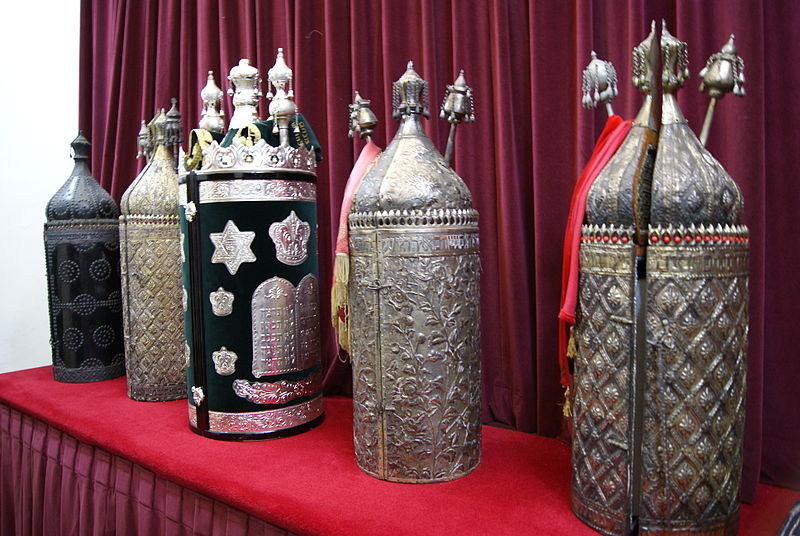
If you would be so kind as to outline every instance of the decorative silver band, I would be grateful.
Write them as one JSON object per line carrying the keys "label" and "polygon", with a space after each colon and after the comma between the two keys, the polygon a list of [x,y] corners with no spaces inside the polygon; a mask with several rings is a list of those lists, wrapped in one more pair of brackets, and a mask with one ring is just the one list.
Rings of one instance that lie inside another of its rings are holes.
{"label": "decorative silver band", "polygon": [[440,228],[432,227],[424,230],[417,228],[403,232],[396,232],[381,227],[376,241],[374,233],[377,229],[365,233],[366,229],[362,228],[352,230],[350,236],[351,255],[375,255],[375,247],[382,257],[435,256],[461,255],[479,252],[479,235],[477,229]]}
{"label": "decorative silver band", "polygon": [[[322,394],[313,399],[303,403],[279,409],[242,413],[230,413],[209,411],[209,430],[213,432],[226,433],[265,433],[288,429],[307,423],[320,416],[323,412],[323,403]],[[197,426],[196,406],[189,404],[189,417],[190,423],[193,427]]]}
{"label": "decorative silver band", "polygon": [[349,215],[349,225],[352,230],[362,228],[369,229],[377,227],[386,228],[427,227],[446,227],[450,226],[461,227],[473,227],[477,229],[479,215],[475,209],[434,209],[432,210],[421,210],[403,211],[398,210],[363,212],[354,212]]}
{"label": "decorative silver band", "polygon": [[[316,201],[316,185],[312,182],[274,179],[230,179],[232,180],[202,181],[199,185],[200,204],[227,202],[267,201]],[[186,184],[180,184],[179,189],[180,204],[185,204],[187,200]]]}

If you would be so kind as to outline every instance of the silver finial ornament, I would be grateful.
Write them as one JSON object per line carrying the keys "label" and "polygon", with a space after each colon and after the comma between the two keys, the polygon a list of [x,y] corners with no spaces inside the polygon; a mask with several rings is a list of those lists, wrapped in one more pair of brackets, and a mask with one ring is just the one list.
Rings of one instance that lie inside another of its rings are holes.
{"label": "silver finial ornament", "polygon": [[259,88],[261,80],[258,69],[250,65],[249,59],[244,58],[239,60],[239,64],[231,69],[228,79],[235,88],[228,88],[228,94],[233,97],[234,110],[229,127],[231,129],[238,129],[255,122],[259,121],[257,106],[262,94]]}
{"label": "silver finial ornament", "polygon": [[200,93],[203,104],[202,116],[199,123],[199,127],[208,131],[221,133],[225,130],[224,119],[224,111],[216,109],[223,96],[223,92],[216,84],[213,71],[209,70],[208,75],[207,82]]}
{"label": "silver finial ornament", "polygon": [[[283,48],[278,48],[275,64],[268,72],[268,79],[271,86],[266,98],[271,99],[269,107],[270,116],[273,121],[273,132],[278,133],[281,146],[289,145],[289,126],[292,116],[297,115],[297,107],[294,101],[294,94],[292,86],[293,72],[285,62]],[[295,132],[299,132],[296,118],[295,120]]]}
{"label": "silver finial ornament", "polygon": [[722,98],[726,93],[731,92],[738,97],[745,96],[744,84],[745,80],[744,73],[744,60],[738,56],[734,40],[735,36],[731,34],[726,44],[722,47],[721,51],[710,56],[705,66],[699,73],[701,80],[700,91],[707,93],[710,99],[706,115],[699,138],[702,144],[706,144],[714,114],[717,100]]}
{"label": "silver finial ornament", "polygon": [[463,68],[452,85],[447,86],[444,99],[441,107],[440,118],[447,120],[451,125],[448,141],[444,157],[446,163],[450,165],[454,148],[456,126],[462,122],[470,123],[475,121],[473,101],[472,88],[466,84]]}
{"label": "silver finial ornament", "polygon": [[655,42],[656,24],[654,20],[651,23],[651,30],[647,37],[633,49],[632,56],[632,84],[639,90],[646,95],[650,94],[652,88],[650,87],[653,79],[653,74],[649,58],[651,49]]}
{"label": "silver finial ornament", "polygon": [[598,103],[602,101],[605,105],[609,117],[614,114],[611,102],[618,96],[617,81],[617,75],[612,63],[598,58],[595,51],[591,51],[591,60],[582,73],[582,103],[584,107],[588,109],[596,107]]}
{"label": "silver finial ornament", "polygon": [[414,114],[429,118],[428,101],[428,84],[418,75],[414,69],[413,61],[408,61],[406,71],[398,80],[393,83],[392,89],[393,119],[400,120],[402,117]]}
{"label": "silver finial ornament", "polygon": [[355,91],[354,101],[349,106],[350,113],[349,116],[350,121],[348,137],[352,139],[355,133],[359,134],[361,138],[371,142],[371,136],[374,129],[378,122],[377,117],[370,108],[370,100],[362,98],[358,91]]}
{"label": "silver finial ornament", "polygon": [[142,120],[140,130],[137,136],[137,141],[138,151],[136,157],[138,159],[145,156],[145,162],[148,163],[152,153],[153,145],[149,129],[145,120]]}

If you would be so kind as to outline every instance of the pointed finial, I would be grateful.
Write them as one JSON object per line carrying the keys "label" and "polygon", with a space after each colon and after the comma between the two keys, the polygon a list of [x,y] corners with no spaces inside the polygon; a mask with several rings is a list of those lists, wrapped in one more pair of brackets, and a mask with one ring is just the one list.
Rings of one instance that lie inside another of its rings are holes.
{"label": "pointed finial", "polygon": [[88,160],[89,158],[91,144],[83,135],[82,131],[79,132],[75,139],[71,143],[72,153],[72,157],[75,161],[82,160]]}
{"label": "pointed finial", "polygon": [[472,122],[475,120],[472,90],[466,83],[463,70],[462,69],[453,84],[447,86],[445,96],[441,108],[440,117],[447,120],[451,125],[449,137],[444,156],[445,162],[449,165],[452,159],[454,148],[456,126],[462,122]]}
{"label": "pointed finial", "polygon": [[706,93],[712,98],[722,98],[726,93],[731,92],[736,96],[741,97],[745,96],[744,83],[744,61],[738,56],[733,33],[719,52],[711,55],[708,59],[705,66],[699,73],[701,80],[700,91]]}
{"label": "pointed finial", "polygon": [[207,104],[211,103],[216,104],[220,102],[223,96],[223,92],[217,85],[213,74],[213,70],[209,70],[206,84],[201,91],[200,94],[203,104]]}
{"label": "pointed finial", "polygon": [[136,157],[137,159],[144,156],[148,162],[149,161],[153,147],[152,138],[146,122],[142,119],[140,130],[137,136],[137,143],[138,151]]}
{"label": "pointed finial", "polygon": [[738,56],[733,34],[732,33],[720,52],[711,55],[707,61],[705,66],[699,73],[701,80],[700,91],[708,94],[710,100],[699,138],[702,144],[706,144],[714,114],[717,100],[723,97],[727,93],[732,91],[735,96],[741,97],[745,96],[744,83],[744,61]]}
{"label": "pointed finial", "polygon": [[268,79],[271,85],[275,87],[276,92],[273,95],[271,87],[266,97],[269,99],[282,96],[288,98],[294,98],[293,88],[292,90],[293,70],[285,63],[283,48],[278,48],[275,64],[268,70]]}
{"label": "pointed finial", "polygon": [[[298,113],[296,104],[294,102],[294,94],[292,86],[293,80],[293,71],[287,64],[284,58],[283,48],[278,48],[275,63],[268,71],[268,80],[271,86],[266,98],[272,99],[269,105],[269,112],[273,122],[273,132],[279,133],[280,145],[289,145],[289,135],[288,131],[291,118]],[[299,131],[297,120],[295,120],[295,132]]]}
{"label": "pointed finial", "polygon": [[217,109],[217,105],[221,100],[223,96],[222,90],[217,86],[213,75],[213,71],[209,70],[206,84],[203,88],[200,93],[203,105],[199,127],[212,132],[224,132],[224,111]]}
{"label": "pointed finial", "polygon": [[428,85],[414,70],[413,61],[408,61],[406,72],[392,85],[393,107],[393,119],[397,120],[404,116],[417,115],[421,114],[429,118],[428,103]]}
{"label": "pointed finial", "polygon": [[352,139],[355,133],[359,133],[361,138],[371,142],[371,135],[378,122],[377,118],[370,108],[370,100],[364,99],[360,96],[359,92],[355,90],[354,102],[349,105],[350,115],[350,125],[348,137]]}
{"label": "pointed finial", "polygon": [[182,132],[181,115],[177,106],[177,98],[173,97],[171,100],[171,107],[165,116],[165,144],[167,145],[176,146],[182,142]]}
{"label": "pointed finial", "polygon": [[447,86],[444,99],[441,107],[440,118],[445,119],[450,123],[475,122],[474,112],[472,90],[466,83],[463,70],[460,70],[459,74],[453,84]]}
{"label": "pointed finial", "polygon": [[664,92],[669,93],[674,93],[683,86],[684,82],[689,78],[688,62],[687,43],[679,40],[668,31],[666,21],[662,19],[662,33],[660,42],[663,65],[662,72],[662,81]]}
{"label": "pointed finial", "polygon": [[633,49],[632,66],[633,73],[632,80],[632,84],[640,91],[646,95],[651,93],[653,89],[654,78],[650,58],[650,52],[655,43],[656,27],[656,23],[654,19],[651,23],[650,32],[646,38]]}
{"label": "pointed finial", "polygon": [[166,137],[165,129],[167,122],[166,114],[164,108],[160,108],[148,125],[148,127],[153,148],[157,145],[161,144],[165,144]]}
{"label": "pointed finial", "polygon": [[612,63],[598,58],[595,51],[591,51],[591,60],[585,69],[582,74],[582,103],[585,108],[595,108],[600,101],[604,102],[610,116],[614,114],[610,104],[618,94],[617,85],[617,75]]}

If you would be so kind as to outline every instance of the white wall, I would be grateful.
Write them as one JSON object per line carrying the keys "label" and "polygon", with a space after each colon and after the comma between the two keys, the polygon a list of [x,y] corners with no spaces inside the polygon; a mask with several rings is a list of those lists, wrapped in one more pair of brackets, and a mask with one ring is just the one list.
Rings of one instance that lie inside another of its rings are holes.
{"label": "white wall", "polygon": [[0,236],[3,244],[0,262],[0,373],[43,365],[51,363],[43,238],[46,203],[70,174],[72,167],[69,144],[78,131],[79,13],[80,0],[48,0],[39,1],[7,2],[3,8],[4,29],[0,33],[0,71],[3,75],[0,84],[0,124]]}

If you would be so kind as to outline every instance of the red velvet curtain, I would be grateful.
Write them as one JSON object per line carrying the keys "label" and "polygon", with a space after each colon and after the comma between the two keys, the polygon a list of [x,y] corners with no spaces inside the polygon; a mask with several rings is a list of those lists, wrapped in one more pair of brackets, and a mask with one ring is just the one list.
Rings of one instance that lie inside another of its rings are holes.
{"label": "red velvet curtain", "polygon": [[[580,73],[593,49],[616,65],[622,93],[613,106],[624,117],[633,117],[642,99],[629,84],[631,48],[647,35],[650,20],[665,18],[672,33],[689,43],[692,77],[678,98],[693,127],[699,131],[708,99],[697,92],[697,72],[733,31],[745,66],[747,98],[727,97],[720,103],[708,146],[742,187],[745,199],[745,222],[751,229],[751,309],[745,453],[745,498],[752,500],[758,474],[767,482],[800,488],[800,364],[790,349],[800,347],[800,330],[794,328],[800,284],[793,271],[800,260],[800,248],[785,245],[798,204],[795,164],[796,143],[787,130],[800,122],[800,109],[788,95],[800,82],[800,49],[792,45],[800,18],[800,5],[790,0],[591,0],[561,1],[385,0],[220,1],[202,0],[82,0],[80,123],[93,143],[92,172],[118,200],[141,166],[134,159],[139,122],[177,95],[187,129],[199,121],[200,91],[211,68],[222,88],[229,69],[245,56],[265,74],[281,46],[294,73],[297,102],[317,133],[326,157],[319,170],[320,277],[330,281],[337,210],[357,148],[346,137],[348,105],[356,88],[368,99],[381,122],[374,138],[383,146],[397,128],[391,119],[390,83],[401,75],[409,58],[431,87],[431,110],[436,112],[445,87],[462,67],[474,91],[477,122],[459,129],[454,167],[469,185],[480,213],[482,271],[481,320],[484,420],[503,423],[520,430],[555,435],[560,428],[562,394],[558,380],[556,352],[561,246],[571,190],[605,118],[602,113],[580,109]],[[348,392],[348,367],[333,366],[325,384],[331,392]],[[448,124],[433,118],[426,127],[437,146],[444,148]],[[338,356],[329,325],[324,321],[325,359],[333,364]],[[328,317],[327,295],[323,295],[323,319]]]}

